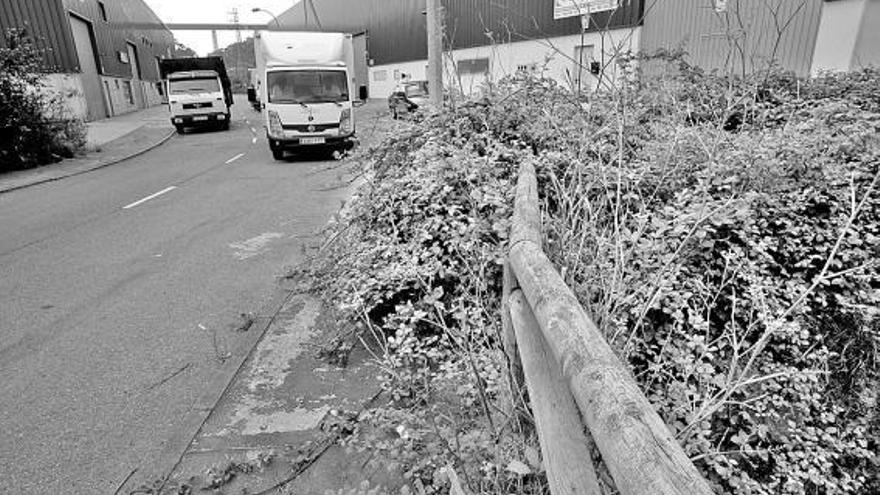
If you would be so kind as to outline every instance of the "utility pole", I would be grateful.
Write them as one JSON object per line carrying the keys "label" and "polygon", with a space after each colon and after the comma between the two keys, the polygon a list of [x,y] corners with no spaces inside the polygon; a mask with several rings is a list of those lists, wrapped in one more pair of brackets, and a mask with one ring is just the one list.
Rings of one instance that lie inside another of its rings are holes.
{"label": "utility pole", "polygon": [[[246,86],[247,84],[246,78],[242,77],[242,71],[239,62],[239,53],[241,49],[241,44],[242,38],[240,29],[236,28],[236,44],[231,46],[234,48],[233,53],[233,79]],[[230,21],[237,26],[239,23],[239,12],[237,8],[233,8],[229,11]],[[226,51],[228,54],[228,46]]]}
{"label": "utility pole", "polygon": [[[237,8],[232,8],[229,12],[229,18],[231,23],[235,24],[239,24],[239,12]],[[236,40],[239,44],[242,41],[240,29],[236,28]]]}
{"label": "utility pole", "polygon": [[308,8],[307,1],[305,0],[301,0],[302,6],[303,4],[304,20],[304,28],[307,29],[308,27]]}
{"label": "utility pole", "polygon": [[441,0],[426,0],[427,28],[428,70],[427,76],[430,100],[431,104],[436,111],[441,111],[443,102],[443,63],[442,59],[443,51],[443,14]]}

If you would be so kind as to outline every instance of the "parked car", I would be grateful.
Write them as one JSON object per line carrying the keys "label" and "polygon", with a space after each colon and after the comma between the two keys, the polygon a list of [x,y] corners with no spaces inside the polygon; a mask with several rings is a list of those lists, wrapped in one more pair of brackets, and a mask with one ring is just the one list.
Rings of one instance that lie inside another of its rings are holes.
{"label": "parked car", "polygon": [[427,81],[419,81],[417,80],[404,82],[397,86],[388,98],[388,104],[393,118],[397,119],[404,114],[413,112],[420,107],[427,104],[429,97]]}

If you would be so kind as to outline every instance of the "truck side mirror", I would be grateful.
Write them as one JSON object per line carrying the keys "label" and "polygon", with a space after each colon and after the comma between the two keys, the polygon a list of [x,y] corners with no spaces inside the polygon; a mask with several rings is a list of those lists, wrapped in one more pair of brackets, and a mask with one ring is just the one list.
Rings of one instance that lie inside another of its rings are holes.
{"label": "truck side mirror", "polygon": [[362,100],[367,100],[368,96],[368,88],[366,85],[363,85],[359,86],[359,99]]}
{"label": "truck side mirror", "polygon": [[267,107],[266,106],[264,102],[263,104],[261,101],[260,105],[260,109],[263,110]]}
{"label": "truck side mirror", "polygon": [[249,88],[248,87],[247,92],[248,101],[252,103],[257,101],[256,92],[257,91],[253,88]]}

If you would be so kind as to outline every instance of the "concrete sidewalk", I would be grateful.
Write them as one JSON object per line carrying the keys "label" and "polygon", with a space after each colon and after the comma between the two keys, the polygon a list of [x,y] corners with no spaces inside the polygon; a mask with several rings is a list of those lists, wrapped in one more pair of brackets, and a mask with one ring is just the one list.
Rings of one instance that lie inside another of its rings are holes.
{"label": "concrete sidewalk", "polygon": [[[318,299],[287,282],[282,284],[282,292],[287,294],[276,309],[256,318],[248,331],[262,334],[259,343],[183,452],[178,463],[168,477],[160,493],[166,495],[212,490],[216,493],[280,493],[302,495],[323,495],[327,492],[356,487],[365,480],[394,489],[401,483],[390,478],[388,473],[366,466],[371,453],[350,454],[336,443],[333,428],[349,426],[353,415],[372,403],[380,389],[376,376],[379,371],[369,359],[369,351],[356,347],[345,366],[337,366],[315,356],[315,350],[333,334],[336,321]],[[126,490],[136,489],[137,485],[125,485]]]}
{"label": "concrete sidewalk", "polygon": [[87,123],[88,131],[86,149],[92,151],[102,148],[106,144],[141,128],[161,128],[167,131],[171,129],[169,112],[166,105],[159,105],[142,110]]}
{"label": "concrete sidewalk", "polygon": [[12,172],[0,175],[0,194],[19,189],[80,174],[120,162],[148,151],[170,139],[175,132],[169,121],[167,107],[163,105],[106,119],[87,123],[87,142],[85,151],[82,155],[56,163],[30,169]]}

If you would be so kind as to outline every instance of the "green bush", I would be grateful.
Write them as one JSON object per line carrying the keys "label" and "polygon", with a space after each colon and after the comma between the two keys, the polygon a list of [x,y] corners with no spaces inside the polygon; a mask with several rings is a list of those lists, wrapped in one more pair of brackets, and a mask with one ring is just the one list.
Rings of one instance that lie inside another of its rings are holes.
{"label": "green bush", "polygon": [[520,76],[500,82],[486,98],[399,128],[379,146],[362,155],[369,178],[331,232],[322,257],[311,267],[348,322],[381,343],[382,381],[393,403],[375,409],[350,446],[380,450],[377,459],[441,493],[445,487],[442,466],[453,465],[476,493],[542,493],[546,488],[532,436],[525,436],[506,386],[505,360],[499,346],[501,263],[505,253],[517,163],[535,159],[545,213],[546,249],[617,353],[629,364],[641,388],[718,493],[867,494],[880,492],[880,405],[880,273],[876,265],[880,249],[880,145],[877,101],[880,73],[872,70],[802,81],[785,74],[763,74],[747,81],[722,77],[679,65],[669,76],[624,83],[612,93],[576,97],[548,80]]}
{"label": "green bush", "polygon": [[493,494],[519,484],[541,488],[538,478],[524,479],[503,469],[512,458],[522,457],[527,444],[506,426],[509,418],[499,407],[505,392],[504,358],[498,344],[501,269],[512,207],[516,153],[479,131],[481,126],[471,118],[479,114],[463,112],[434,118],[413,124],[402,123],[378,146],[359,156],[369,163],[368,178],[333,229],[325,254],[310,268],[324,285],[325,299],[335,301],[344,316],[378,346],[383,386],[392,404],[372,410],[349,446],[377,453],[372,459],[400,472],[411,482],[417,481],[432,490],[440,490],[448,480],[441,472],[450,464],[473,489]]}
{"label": "green bush", "polygon": [[880,117],[876,105],[880,73],[873,70],[806,81],[780,76],[742,81],[686,70],[674,77],[590,99],[579,114],[535,123],[536,128],[565,127],[568,145],[558,146],[539,135],[544,193],[547,203],[552,256],[618,353],[628,360],[645,393],[716,489],[724,493],[876,493],[878,489],[880,354],[880,273],[875,262],[880,251],[880,183]]}
{"label": "green bush", "polygon": [[29,168],[70,157],[85,144],[85,127],[81,121],[65,116],[60,96],[47,94],[43,89],[42,78],[48,69],[41,65],[42,56],[28,38],[23,30],[11,29],[5,33],[6,41],[5,47],[0,47],[0,172]]}

